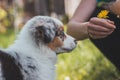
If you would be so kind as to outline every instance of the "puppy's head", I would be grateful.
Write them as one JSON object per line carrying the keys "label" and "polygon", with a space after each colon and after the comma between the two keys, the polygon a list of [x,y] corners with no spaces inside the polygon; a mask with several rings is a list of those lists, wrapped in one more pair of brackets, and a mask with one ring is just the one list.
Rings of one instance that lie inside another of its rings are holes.
{"label": "puppy's head", "polygon": [[44,45],[52,50],[57,53],[69,52],[69,51],[73,50],[76,46],[76,42],[74,38],[70,36],[65,33],[64,34],[64,30],[62,22],[55,18],[50,17],[46,16],[37,16],[35,17],[34,17],[26,23],[25,27],[28,31],[28,32],[32,37],[33,41],[38,45],[36,46]]}

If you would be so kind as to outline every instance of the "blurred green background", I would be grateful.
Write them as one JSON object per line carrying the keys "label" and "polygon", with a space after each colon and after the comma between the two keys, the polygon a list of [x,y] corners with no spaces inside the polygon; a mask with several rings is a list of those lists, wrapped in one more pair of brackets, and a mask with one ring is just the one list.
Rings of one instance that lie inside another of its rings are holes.
{"label": "blurred green background", "polygon": [[[16,38],[17,33],[19,33],[19,30],[22,28],[26,21],[36,15],[47,15],[55,17],[61,20],[65,25],[65,30],[66,28],[67,30],[66,25],[72,14],[74,10],[72,9],[74,8],[75,9],[76,3],[80,2],[80,0],[0,0],[0,48],[6,48],[8,47],[13,43]],[[58,55],[58,60],[56,66],[56,71],[57,73],[56,80],[120,80],[120,73],[111,62],[109,62],[105,56],[93,45],[89,39],[87,39],[85,40],[79,41],[76,49],[73,51],[69,53],[66,53]],[[73,8],[69,7],[70,6],[74,7]],[[40,5],[40,4],[44,4],[45,5]],[[60,6],[55,6],[58,5]],[[75,4],[73,4],[74,2]]]}

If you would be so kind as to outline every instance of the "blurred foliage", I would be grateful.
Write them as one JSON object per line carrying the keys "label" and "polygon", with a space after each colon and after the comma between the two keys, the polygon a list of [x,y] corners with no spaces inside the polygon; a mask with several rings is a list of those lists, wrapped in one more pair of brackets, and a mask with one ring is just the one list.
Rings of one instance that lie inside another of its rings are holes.
{"label": "blurred foliage", "polygon": [[8,11],[0,7],[0,33],[5,34],[7,30],[8,29],[12,27],[13,27],[14,19],[13,15],[12,14],[12,8],[8,9]]}
{"label": "blurred foliage", "polygon": [[7,15],[7,13],[4,9],[0,8],[0,20],[5,18]]}
{"label": "blurred foliage", "polygon": [[4,9],[0,8],[0,31],[1,33],[5,33],[6,31],[6,29],[3,24],[4,24],[4,20],[3,20],[7,15],[7,13]]}
{"label": "blurred foliage", "polygon": [[[57,79],[55,80],[120,80],[120,79],[118,79],[120,75],[120,74],[116,69],[113,64],[110,63],[102,54],[89,40],[90,39],[87,39],[83,41],[79,41],[78,44],[77,48],[73,51],[69,53],[66,53],[58,55],[58,61],[56,65],[57,69]],[[13,29],[9,29],[5,34],[0,34],[0,47],[5,48],[9,46],[11,44],[12,44],[15,38],[14,31]]]}
{"label": "blurred foliage", "polygon": [[14,12],[13,7],[12,0],[0,0],[0,33],[5,34],[6,34],[7,30],[14,27],[13,25],[14,23]]}

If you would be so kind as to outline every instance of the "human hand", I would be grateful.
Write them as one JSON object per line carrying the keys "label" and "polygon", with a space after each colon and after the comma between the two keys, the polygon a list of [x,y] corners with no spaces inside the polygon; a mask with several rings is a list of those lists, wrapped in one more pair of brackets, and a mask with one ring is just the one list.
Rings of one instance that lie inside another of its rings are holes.
{"label": "human hand", "polygon": [[93,39],[98,39],[107,37],[109,35],[114,31],[115,27],[114,22],[107,19],[103,19],[95,17],[93,18],[91,18],[87,24],[88,35]]}

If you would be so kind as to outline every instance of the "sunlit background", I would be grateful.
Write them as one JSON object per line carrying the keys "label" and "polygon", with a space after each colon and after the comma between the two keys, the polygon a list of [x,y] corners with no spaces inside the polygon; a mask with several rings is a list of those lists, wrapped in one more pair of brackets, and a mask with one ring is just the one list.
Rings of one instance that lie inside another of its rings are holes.
{"label": "sunlit background", "polygon": [[[6,48],[11,44],[12,44],[17,35],[22,28],[25,23],[31,18],[36,15],[45,15],[55,17],[59,19],[64,23],[65,27],[65,29],[67,29],[66,24],[67,26],[67,23],[72,16],[76,8],[80,2],[80,0],[0,0],[0,47],[2,48]],[[57,73],[56,80],[120,80],[120,72],[116,69],[112,63],[108,61],[106,57],[91,43],[89,39],[85,39],[87,40],[79,41],[78,45],[76,49],[70,53],[67,53],[58,55],[58,60],[56,65],[57,71]]]}

